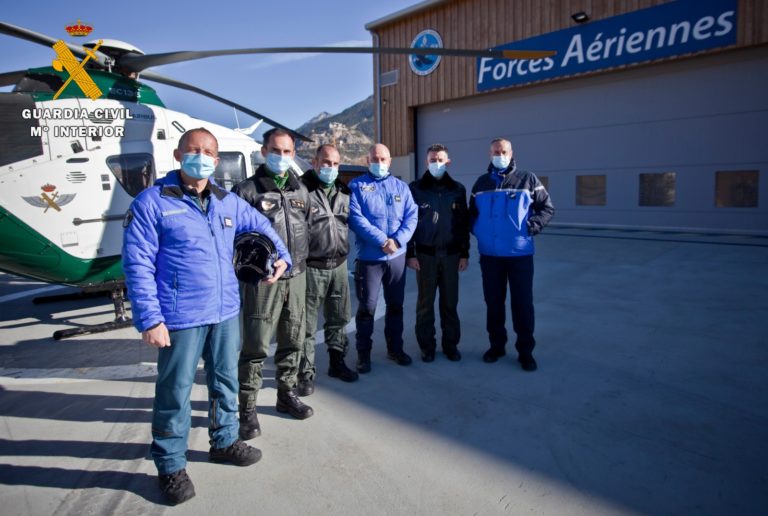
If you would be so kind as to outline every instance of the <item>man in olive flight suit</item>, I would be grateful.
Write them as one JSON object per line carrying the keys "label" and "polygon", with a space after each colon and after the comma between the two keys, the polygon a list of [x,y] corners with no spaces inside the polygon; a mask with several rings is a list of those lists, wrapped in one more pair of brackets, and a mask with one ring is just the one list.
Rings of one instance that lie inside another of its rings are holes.
{"label": "man in olive flight suit", "polygon": [[287,246],[293,260],[292,268],[275,284],[260,283],[256,285],[241,283],[243,326],[243,343],[238,365],[239,371],[240,437],[246,441],[261,434],[256,409],[257,396],[263,381],[262,368],[272,339],[276,332],[277,347],[275,352],[276,376],[278,393],[276,407],[279,412],[286,412],[298,419],[305,419],[313,415],[313,409],[300,400],[296,391],[299,360],[305,334],[306,260],[308,253],[308,231],[309,197],[308,191],[294,170],[295,142],[292,134],[282,129],[273,129],[264,133],[264,142],[261,151],[267,162],[257,169],[254,175],[235,186],[233,190],[270,220],[274,229]]}
{"label": "man in olive flight suit", "polygon": [[344,329],[351,318],[351,308],[347,259],[349,251],[348,225],[350,190],[338,177],[340,154],[335,146],[326,144],[319,147],[313,160],[313,169],[302,175],[302,180],[309,190],[311,202],[310,215],[310,240],[307,267],[306,334],[299,370],[299,394],[306,397],[314,392],[315,364],[315,350],[318,313],[322,307],[324,319],[324,338],[329,354],[329,376],[349,383],[358,380],[358,373],[349,369],[343,361],[349,345]]}

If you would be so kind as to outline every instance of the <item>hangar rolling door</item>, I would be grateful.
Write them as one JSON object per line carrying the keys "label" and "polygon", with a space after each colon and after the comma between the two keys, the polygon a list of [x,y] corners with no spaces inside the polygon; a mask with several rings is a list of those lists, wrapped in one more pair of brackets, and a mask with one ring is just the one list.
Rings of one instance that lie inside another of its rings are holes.
{"label": "hangar rolling door", "polygon": [[[718,54],[536,86],[421,107],[416,112],[417,175],[423,173],[426,146],[437,141],[449,147],[452,159],[451,172],[469,189],[488,164],[488,142],[498,135],[512,140],[518,165],[546,178],[557,209],[556,223],[727,230],[768,233],[768,49],[762,48]],[[715,189],[721,187],[717,173],[745,171],[756,191],[746,207],[717,206]],[[664,205],[641,205],[641,175],[672,174],[672,199]],[[592,205],[577,202],[579,176],[604,176],[605,192],[602,204]]]}

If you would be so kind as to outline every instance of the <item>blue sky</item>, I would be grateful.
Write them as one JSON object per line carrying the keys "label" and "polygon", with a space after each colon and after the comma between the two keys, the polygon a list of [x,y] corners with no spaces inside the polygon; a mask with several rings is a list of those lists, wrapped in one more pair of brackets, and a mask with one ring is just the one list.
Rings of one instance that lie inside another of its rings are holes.
{"label": "blue sky", "polygon": [[[4,4],[0,20],[71,42],[79,43],[101,38],[119,39],[131,43],[146,53],[159,53],[180,50],[191,50],[291,46],[327,46],[338,44],[370,45],[372,35],[364,28],[365,24],[415,4],[419,0],[388,0],[377,2],[354,0],[297,1],[229,0],[174,2],[138,0],[94,3],[29,0]],[[336,113],[373,93],[372,57],[368,55],[283,55],[219,57],[153,68],[153,72],[189,83],[251,108],[290,127],[296,127],[322,111]],[[150,82],[167,107],[231,127],[236,124],[232,108],[214,102],[198,95]],[[53,49],[0,34],[0,73],[51,64]],[[88,38],[71,38],[63,28],[79,19],[93,26],[95,30]],[[255,120],[238,112],[240,126],[246,127]]]}

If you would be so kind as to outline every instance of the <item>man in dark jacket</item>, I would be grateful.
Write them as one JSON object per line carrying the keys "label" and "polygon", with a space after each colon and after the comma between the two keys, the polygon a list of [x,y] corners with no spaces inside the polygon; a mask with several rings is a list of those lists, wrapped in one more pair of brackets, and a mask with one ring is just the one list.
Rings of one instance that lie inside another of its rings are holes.
{"label": "man in dark jacket", "polygon": [[436,344],[434,304],[437,290],[440,291],[439,307],[442,336],[441,340],[443,353],[451,361],[461,360],[461,355],[457,348],[460,338],[460,323],[457,311],[459,284],[459,273],[467,269],[469,254],[469,230],[466,191],[463,185],[451,178],[447,171],[447,166],[450,162],[446,146],[435,144],[428,148],[427,157],[428,169],[419,180],[414,181],[409,185],[418,209],[418,224],[407,250],[407,265],[416,271],[418,287],[416,322],[416,334],[423,362],[432,362],[435,357]]}
{"label": "man in dark jacket", "polygon": [[480,176],[473,187],[470,202],[470,219],[472,232],[477,237],[485,300],[487,307],[487,327],[491,347],[482,355],[485,362],[492,363],[504,356],[507,337],[505,322],[506,288],[509,284],[513,327],[517,337],[515,345],[519,361],[524,371],[536,371],[537,364],[532,354],[535,344],[534,336],[533,273],[534,235],[538,234],[554,215],[554,209],[548,193],[534,173],[516,170],[511,143],[507,140],[498,138],[491,141],[490,152],[491,161],[486,173]]}
{"label": "man in dark jacket", "polygon": [[288,251],[265,217],[235,195],[231,194],[208,179],[218,163],[218,145],[215,136],[203,127],[183,133],[173,157],[182,164],[180,170],[172,171],[136,197],[124,219],[123,264],[135,325],[148,345],[158,348],[157,376],[152,417],[152,456],[158,470],[160,487],[166,500],[172,504],[182,503],[195,495],[194,487],[186,472],[186,453],[190,423],[190,395],[200,357],[204,358],[209,395],[211,461],[247,466],[260,460],[260,451],[245,444],[238,437],[236,369],[240,338],[238,283],[233,268],[233,242],[237,234],[254,230],[273,240],[279,255],[271,281],[276,281],[291,263]]}
{"label": "man in dark jacket", "polygon": [[336,147],[329,144],[319,146],[312,162],[314,168],[303,175],[302,180],[309,190],[311,204],[310,213],[310,241],[307,265],[306,330],[303,351],[299,367],[299,395],[308,396],[314,391],[315,365],[315,350],[318,313],[322,307],[324,319],[324,338],[329,354],[329,376],[348,382],[355,382],[359,375],[347,367],[344,360],[349,345],[345,328],[351,317],[347,256],[349,251],[348,226],[350,189],[337,177],[341,157]]}
{"label": "man in dark jacket", "polygon": [[309,194],[294,169],[295,144],[293,135],[281,129],[273,129],[264,133],[264,141],[261,151],[267,162],[256,170],[254,175],[235,186],[233,190],[270,220],[274,229],[286,243],[293,259],[293,265],[289,273],[274,284],[241,284],[243,307],[243,343],[239,363],[240,436],[246,440],[260,435],[261,431],[256,412],[257,395],[263,381],[262,368],[272,339],[276,332],[277,347],[274,355],[278,393],[276,407],[279,412],[287,412],[297,419],[306,419],[313,414],[312,408],[302,403],[296,391],[299,360],[305,334],[306,261],[308,251],[308,234]]}

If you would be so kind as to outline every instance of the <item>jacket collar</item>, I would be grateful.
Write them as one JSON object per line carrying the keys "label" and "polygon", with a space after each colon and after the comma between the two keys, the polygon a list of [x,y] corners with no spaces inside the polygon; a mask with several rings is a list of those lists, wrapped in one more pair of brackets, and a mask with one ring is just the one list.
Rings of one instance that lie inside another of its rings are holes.
{"label": "jacket collar", "polygon": [[[173,170],[164,177],[155,181],[155,185],[161,186],[161,196],[171,197],[181,199],[184,197],[184,193],[181,182],[180,171],[178,170]],[[220,201],[227,195],[227,191],[218,186],[212,179],[209,179],[205,189],[207,190]]]}
{"label": "jacket collar", "polygon": [[[253,177],[254,182],[258,183],[261,187],[262,191],[274,191],[276,192],[280,190],[277,186],[271,174],[266,170],[266,165],[262,164],[257,169]],[[288,181],[286,185],[286,189],[293,190],[300,190],[300,185],[299,180],[296,174],[292,170],[288,170]]]}
{"label": "jacket collar", "polygon": [[419,186],[425,189],[429,189],[435,186],[444,186],[447,188],[454,188],[456,184],[455,180],[452,179],[447,171],[445,172],[443,177],[439,180],[435,179],[429,171],[425,171],[421,178],[419,180]]}
{"label": "jacket collar", "polygon": [[[321,183],[314,169],[309,169],[302,177],[304,182],[310,191],[325,188],[325,185]],[[344,182],[337,178],[334,183],[335,187],[340,191],[344,193],[349,194],[350,190]]]}

